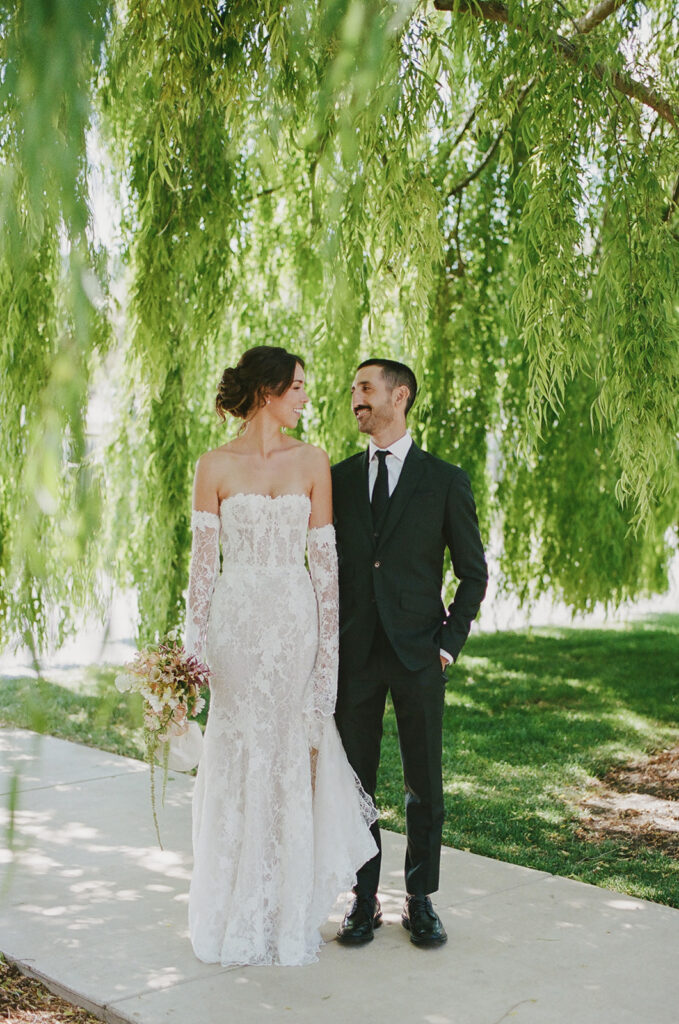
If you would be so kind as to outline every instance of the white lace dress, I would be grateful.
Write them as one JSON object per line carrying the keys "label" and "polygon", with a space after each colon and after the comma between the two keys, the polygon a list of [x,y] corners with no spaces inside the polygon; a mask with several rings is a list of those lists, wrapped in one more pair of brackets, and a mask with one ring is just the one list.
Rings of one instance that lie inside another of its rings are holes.
{"label": "white lace dress", "polygon": [[[220,963],[301,965],[314,961],[321,942],[319,930],[340,892],[353,886],[356,870],[377,852],[368,824],[377,816],[349,765],[334,723],[337,662],[337,565],[333,526],[308,530],[310,502],[306,495],[290,494],[273,497],[240,493],[221,502],[220,515],[193,511],[193,543],[187,614],[186,647],[210,665],[210,709],[193,801],[194,866],[189,899],[189,926],[194,951],[201,960]],[[218,571],[220,534],[223,570]],[[319,750],[312,766],[310,748]],[[305,549],[308,545],[309,572],[305,566]]]}

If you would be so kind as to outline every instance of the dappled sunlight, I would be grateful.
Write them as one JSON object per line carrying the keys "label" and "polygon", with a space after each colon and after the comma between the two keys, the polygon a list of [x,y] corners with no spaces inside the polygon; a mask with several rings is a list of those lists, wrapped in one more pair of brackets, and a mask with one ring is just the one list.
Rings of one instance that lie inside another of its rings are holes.
{"label": "dappled sunlight", "polygon": [[446,707],[451,708],[470,710],[489,713],[488,705],[474,696],[471,688],[474,684],[470,684],[470,686],[462,692],[448,691],[445,696],[445,703]]}
{"label": "dappled sunlight", "polygon": [[14,817],[22,834],[58,846],[67,846],[76,845],[80,842],[94,839],[99,833],[97,829],[79,822],[56,823],[52,828],[48,823],[53,817],[45,812],[39,814],[25,811],[18,811]]}
{"label": "dappled sunlight", "polygon": [[558,825],[564,820],[565,814],[565,810],[547,806],[534,810],[534,817],[551,825]]}
{"label": "dappled sunlight", "polygon": [[22,752],[20,753],[13,753],[13,746],[3,738],[0,732],[0,750],[3,754],[12,752],[12,759],[14,767],[10,768],[9,764],[4,764],[0,763],[0,775],[14,774],[22,765],[34,762],[38,758],[34,755]]}
{"label": "dappled sunlight", "polygon": [[[378,893],[385,921],[394,922],[399,922],[403,908],[405,896],[402,870],[400,871],[383,872]],[[347,894],[351,899],[351,894]]]}
{"label": "dappled sunlight", "polygon": [[[113,859],[119,865],[124,858],[149,872],[160,874],[163,879],[190,880],[190,858],[185,854],[169,849],[160,849],[157,845],[142,843],[134,845],[124,843],[107,841],[108,837],[98,828],[79,821],[61,821],[55,812],[40,812],[20,810],[13,815],[17,832],[16,854],[26,868],[30,867],[35,872],[60,870],[62,877],[76,877],[82,874],[82,869],[73,865],[73,851],[79,849],[82,856],[94,855],[104,861]],[[68,866],[55,858],[54,853],[68,850]],[[8,821],[8,814],[0,810],[0,824]],[[45,852],[48,848],[52,852],[50,857]]]}
{"label": "dappled sunlight", "polygon": [[22,850],[14,851],[14,857],[15,861],[35,875],[48,875],[60,868],[62,864],[38,850],[29,849],[24,851]]}
{"label": "dappled sunlight", "polygon": [[[147,783],[136,771],[119,771],[77,784],[54,782],[62,766],[73,773],[87,773],[87,761],[98,759],[98,766],[110,756],[52,740],[43,745],[44,763],[40,768],[53,783],[23,791],[15,812],[11,860],[5,872],[5,890],[14,909],[14,920],[21,928],[37,928],[49,943],[79,957],[86,952],[81,969],[86,972],[85,989],[90,989],[90,976],[97,977],[114,994],[130,990],[163,989],[196,974],[197,967],[188,947],[186,905],[191,866],[190,847],[190,784],[169,779],[166,808],[160,808],[166,849],[160,850],[154,837]],[[111,930],[135,936],[135,963],[128,977],[110,978],[110,965],[101,948],[101,936]],[[31,736],[16,734],[12,746],[13,755],[20,759],[21,750],[16,748],[33,742]],[[145,938],[160,931],[165,935],[161,951]],[[2,807],[0,818],[8,822],[8,810]],[[183,952],[175,957],[174,944]],[[125,769],[127,763],[111,758]]]}
{"label": "dappled sunlight", "polygon": [[477,793],[476,785],[472,780],[460,779],[450,780],[449,778],[444,785],[444,793],[452,795],[469,795]]}
{"label": "dappled sunlight", "polygon": [[90,904],[114,899],[118,901],[127,902],[143,898],[142,893],[136,890],[126,890],[118,888],[113,882],[102,880],[93,881],[87,880],[70,886],[70,890],[75,896],[86,900]]}
{"label": "dappled sunlight", "polygon": [[191,876],[190,867],[190,859],[188,855],[167,849],[161,850],[156,847],[135,848],[129,847],[120,847],[121,852],[134,859],[139,866],[149,871],[161,874],[163,877],[189,881]]}
{"label": "dappled sunlight", "polygon": [[0,784],[5,792],[9,792],[10,788],[15,782],[20,783],[22,777],[39,759],[39,750],[40,736],[31,736],[31,750],[26,750],[26,744],[16,739],[17,734],[15,730],[0,729]]}
{"label": "dappled sunlight", "polygon": [[[155,857],[155,852],[149,849],[138,850],[120,845],[112,845],[93,847],[88,845],[81,847],[80,857],[84,854],[88,864],[87,868],[65,868],[61,862],[35,846],[19,846],[14,852],[14,862],[23,873],[34,877],[58,875],[66,884],[62,887],[75,900],[85,900],[88,905],[104,902],[124,903],[144,899],[144,891],[170,894],[176,892],[172,886],[164,884],[137,890],[123,887],[117,877],[105,878],[91,878],[92,871],[103,871],[111,860],[110,854],[116,854],[115,876],[132,870],[132,865],[150,871],[186,884],[190,881],[190,869],[187,857],[165,853],[161,858]],[[118,855],[128,856],[130,862],[126,870]],[[100,865],[90,855],[104,855]],[[44,836],[37,834],[32,837],[34,841],[44,841]]]}
{"label": "dappled sunlight", "polygon": [[651,738],[656,728],[655,723],[650,722],[647,718],[642,716],[620,702],[615,710],[608,715],[603,715],[600,717],[609,717],[624,725],[632,732],[636,733],[645,738]]}
{"label": "dappled sunlight", "polygon": [[646,909],[643,903],[634,900],[617,897],[616,898],[607,900],[606,905],[612,909],[620,911],[640,913]]}
{"label": "dappled sunlight", "polygon": [[[16,818],[18,826],[19,836],[25,835],[36,843],[49,844],[72,850],[79,845],[83,855],[93,854],[104,862],[114,859],[120,864],[124,858],[147,871],[160,874],[164,878],[187,882],[190,878],[189,857],[185,854],[170,850],[162,850],[152,845],[133,846],[118,842],[90,842],[98,837],[102,838],[98,830],[77,822],[68,822],[63,828],[32,824],[24,826],[22,822],[23,812],[19,812]],[[29,850],[21,850],[20,855],[25,863],[29,857],[35,856],[34,867],[38,862],[38,855]],[[49,860],[49,869],[55,868],[60,865],[54,860]],[[48,859],[41,854],[46,863]]]}
{"label": "dappled sunlight", "polygon": [[147,985],[149,989],[154,990],[166,989],[174,985],[183,980],[184,976],[176,967],[166,967],[155,973],[147,975]]}
{"label": "dappled sunlight", "polygon": [[[112,782],[119,792],[114,801],[103,801],[101,791],[85,787],[53,787],[49,794],[42,791],[21,798],[50,802],[50,807],[22,807],[15,815],[16,839],[14,862],[8,884],[16,927],[37,929],[47,943],[78,958],[74,962],[76,974],[83,974],[78,989],[89,992],[94,984],[106,988],[112,998],[133,992],[163,991],[208,969],[193,958],[188,940],[186,899],[190,877],[190,821],[183,810],[182,849],[159,849],[152,838],[150,805],[139,842],[131,842],[140,810],[139,789],[129,817],[120,809],[126,806],[131,782],[123,775]],[[106,936],[110,933],[131,944],[125,973],[112,977]],[[70,801],[76,801],[70,815],[62,813]],[[112,794],[111,780],[100,780]],[[187,806],[178,792],[176,803]],[[160,945],[153,937],[164,936]],[[143,787],[143,779],[134,783]]]}

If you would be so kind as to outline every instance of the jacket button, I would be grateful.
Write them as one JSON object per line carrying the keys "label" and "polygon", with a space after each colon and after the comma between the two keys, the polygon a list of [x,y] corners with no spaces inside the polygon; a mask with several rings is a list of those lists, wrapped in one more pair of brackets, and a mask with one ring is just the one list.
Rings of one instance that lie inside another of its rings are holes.
{"label": "jacket button", "polygon": [[375,568],[379,568],[381,564],[381,563],[379,560],[374,562],[374,566]]}

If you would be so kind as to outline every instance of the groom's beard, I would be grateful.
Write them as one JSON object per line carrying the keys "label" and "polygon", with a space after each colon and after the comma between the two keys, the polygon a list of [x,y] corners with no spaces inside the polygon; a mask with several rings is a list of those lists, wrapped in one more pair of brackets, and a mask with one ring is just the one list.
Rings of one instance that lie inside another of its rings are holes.
{"label": "groom's beard", "polygon": [[[356,416],[357,424],[360,432],[371,435],[386,427],[391,424],[394,418],[394,412],[391,406],[383,406],[375,408],[361,403],[353,408],[354,415]],[[356,415],[362,410],[365,410],[364,414],[360,416]]]}

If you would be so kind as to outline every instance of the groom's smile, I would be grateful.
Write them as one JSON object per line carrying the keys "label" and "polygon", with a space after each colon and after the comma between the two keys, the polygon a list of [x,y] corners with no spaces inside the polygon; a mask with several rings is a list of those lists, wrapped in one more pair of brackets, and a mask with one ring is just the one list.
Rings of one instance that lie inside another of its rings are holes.
{"label": "groom's smile", "polygon": [[371,434],[375,423],[375,419],[373,413],[373,407],[365,405],[356,405],[353,410],[360,433]]}

